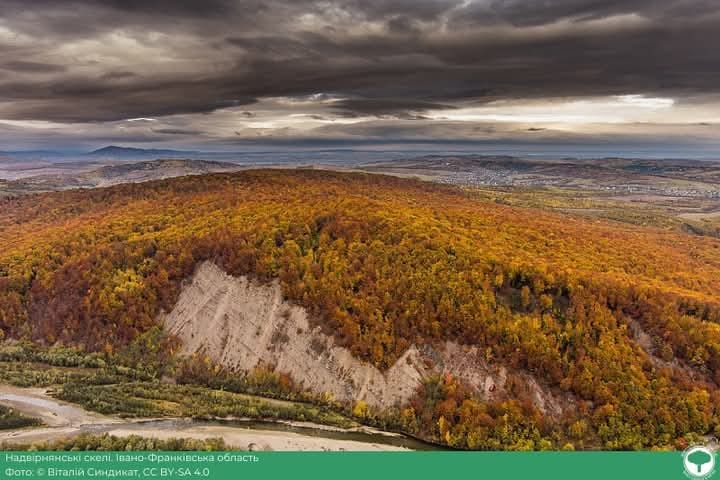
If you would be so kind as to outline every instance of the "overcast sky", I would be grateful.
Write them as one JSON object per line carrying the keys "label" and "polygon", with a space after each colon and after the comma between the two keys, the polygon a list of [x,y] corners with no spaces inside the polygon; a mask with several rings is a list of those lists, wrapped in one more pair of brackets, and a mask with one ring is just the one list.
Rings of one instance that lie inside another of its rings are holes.
{"label": "overcast sky", "polygon": [[334,146],[538,144],[673,148],[720,153],[720,4],[717,0],[393,0],[252,0],[248,1],[118,0],[1,0],[0,9],[0,150],[39,148],[90,148],[112,143],[152,148],[169,147],[232,150],[262,146]]}

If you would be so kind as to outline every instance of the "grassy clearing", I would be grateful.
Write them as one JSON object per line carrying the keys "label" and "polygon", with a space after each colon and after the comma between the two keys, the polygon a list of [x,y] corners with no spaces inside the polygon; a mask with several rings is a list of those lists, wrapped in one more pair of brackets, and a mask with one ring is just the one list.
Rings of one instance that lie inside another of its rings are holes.
{"label": "grassy clearing", "polygon": [[60,399],[79,404],[90,410],[106,414],[115,414],[126,417],[190,417],[199,419],[244,417],[257,419],[295,421],[305,421],[346,428],[358,425],[344,416],[308,404],[274,400],[219,390],[212,390],[205,387],[188,385],[175,385],[156,382],[137,382],[108,385],[86,385],[71,383],[65,384],[56,396]]}

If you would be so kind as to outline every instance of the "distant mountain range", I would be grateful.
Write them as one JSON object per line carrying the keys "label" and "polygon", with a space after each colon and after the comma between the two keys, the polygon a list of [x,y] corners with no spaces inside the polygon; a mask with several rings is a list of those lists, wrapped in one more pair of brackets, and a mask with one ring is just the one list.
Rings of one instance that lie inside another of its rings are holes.
{"label": "distant mountain range", "polygon": [[133,158],[140,157],[156,157],[179,156],[185,156],[198,154],[200,152],[192,151],[186,151],[167,149],[146,149],[111,145],[93,151],[86,154],[87,156],[98,157],[122,158],[127,157]]}
{"label": "distant mountain range", "polygon": [[41,160],[42,159],[50,161],[57,160],[74,159],[80,161],[85,161],[82,159],[103,160],[143,160],[159,158],[186,158],[201,155],[204,157],[209,157],[223,154],[218,154],[211,152],[188,151],[169,149],[146,149],[111,145],[87,152],[72,152],[48,150],[6,151],[0,151],[0,159],[4,158],[8,160],[16,159],[20,160],[29,159]]}

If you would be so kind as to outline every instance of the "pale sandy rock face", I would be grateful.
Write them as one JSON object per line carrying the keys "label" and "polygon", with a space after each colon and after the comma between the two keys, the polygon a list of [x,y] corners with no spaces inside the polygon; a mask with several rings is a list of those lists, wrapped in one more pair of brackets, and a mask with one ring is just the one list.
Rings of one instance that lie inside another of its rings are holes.
{"label": "pale sandy rock face", "polygon": [[390,369],[384,374],[373,366],[355,359],[347,349],[335,345],[332,338],[311,327],[304,309],[284,301],[279,284],[259,285],[243,277],[231,277],[212,263],[206,262],[198,267],[191,284],[184,289],[175,308],[163,319],[167,330],[181,339],[184,351],[188,353],[203,351],[212,359],[226,366],[242,370],[249,370],[261,363],[274,366],[276,370],[288,374],[303,387],[316,392],[330,392],[339,400],[364,400],[370,404],[388,406],[405,400],[413,394],[424,374],[421,362],[412,360],[417,356],[417,350],[411,349]]}
{"label": "pale sandy rock face", "polygon": [[[340,401],[362,400],[375,407],[388,407],[405,403],[428,376],[448,372],[458,377],[488,400],[504,397],[507,371],[503,366],[489,364],[478,347],[465,347],[449,341],[440,348],[425,346],[421,350],[412,345],[385,373],[354,357],[348,349],[335,344],[334,339],[311,326],[305,310],[284,300],[278,282],[262,285],[241,277],[231,277],[211,262],[203,262],[197,269],[190,283],[184,288],[174,309],[162,319],[167,331],[181,339],[184,353],[203,352],[213,360],[227,367],[247,371],[260,364],[273,365],[277,371],[286,373],[302,387],[317,393],[329,392]],[[562,414],[564,402],[541,387],[536,380],[526,375],[526,384],[536,404],[543,412],[554,416]]]}

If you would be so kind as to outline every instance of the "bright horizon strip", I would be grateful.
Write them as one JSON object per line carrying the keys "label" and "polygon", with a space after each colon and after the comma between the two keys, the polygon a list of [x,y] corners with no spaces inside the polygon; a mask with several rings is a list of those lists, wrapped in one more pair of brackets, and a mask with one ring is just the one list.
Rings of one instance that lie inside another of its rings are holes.
{"label": "bright horizon strip", "polygon": [[675,100],[670,98],[657,98],[634,94],[581,100],[533,102],[500,101],[477,107],[468,107],[451,110],[436,110],[429,112],[429,117],[435,119],[462,121],[482,121],[528,123],[541,122],[574,124],[597,123],[628,123],[642,121],[656,121],[658,112],[662,112],[664,117],[675,105]]}

